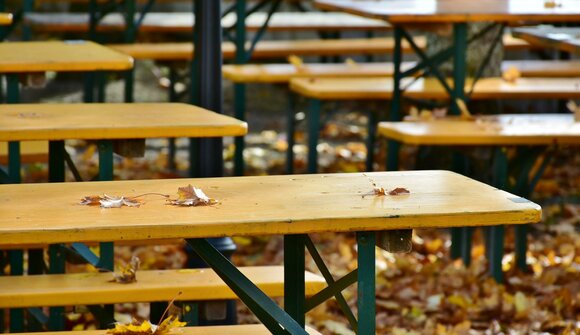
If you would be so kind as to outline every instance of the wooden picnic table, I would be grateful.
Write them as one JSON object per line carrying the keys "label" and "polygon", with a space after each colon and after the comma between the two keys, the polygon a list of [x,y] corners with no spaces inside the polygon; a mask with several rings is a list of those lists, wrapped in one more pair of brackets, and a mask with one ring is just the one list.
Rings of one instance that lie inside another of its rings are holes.
{"label": "wooden picnic table", "polygon": [[[453,80],[451,84],[445,84],[445,90],[450,97],[451,110],[453,114],[460,115],[460,107],[456,101],[465,99],[464,87],[466,80],[466,54],[468,45],[475,42],[478,36],[467,37],[467,23],[480,22],[491,22],[486,29],[492,29],[495,25],[500,25],[499,35],[507,24],[520,24],[531,21],[554,22],[575,22],[580,20],[580,1],[564,1],[554,8],[546,8],[544,0],[492,0],[482,1],[436,0],[425,1],[419,0],[364,0],[360,1],[348,0],[315,0],[315,5],[323,10],[342,11],[367,17],[381,19],[390,23],[394,27],[395,47],[393,58],[395,65],[395,72],[393,77],[394,89],[389,121],[397,121],[401,119],[401,102],[402,92],[401,79],[405,76],[412,76],[427,69],[443,84],[447,78],[438,70],[439,65],[447,60],[453,59]],[[402,61],[401,43],[403,39],[411,43],[414,37],[407,31],[411,29],[431,28],[436,25],[453,25],[452,45],[436,55],[430,56],[415,48],[421,62],[413,69],[404,72],[399,68]],[[389,170],[397,169],[398,150],[395,142],[389,142],[388,154],[391,155]],[[499,42],[499,38],[495,37],[495,43]]]}
{"label": "wooden picnic table", "polygon": [[116,71],[130,70],[133,66],[133,58],[109,48],[90,41],[80,40],[76,41],[16,42],[7,42],[0,44],[0,74],[43,72],[49,71],[62,72]]}
{"label": "wooden picnic table", "polygon": [[531,44],[555,49],[574,54],[580,54],[580,28],[576,27],[563,27],[541,26],[535,27],[523,27],[514,29],[512,34],[517,37],[525,40]]}
{"label": "wooden picnic table", "polygon": [[[246,135],[247,131],[247,123],[191,105],[178,103],[112,103],[102,104],[92,103],[90,104],[20,104],[4,105],[0,111],[0,140],[17,144],[21,141],[60,141],[70,139],[97,140],[106,140],[185,137],[199,138]],[[112,179],[113,146],[109,143],[100,145],[100,162],[99,167],[101,180]],[[54,166],[63,165],[63,152],[53,147],[49,160],[50,169],[59,169]],[[16,182],[20,156],[15,154],[9,157],[11,179]],[[60,181],[65,176],[60,176]]]}
{"label": "wooden picnic table", "polygon": [[[479,116],[474,120],[463,120],[456,117],[430,121],[388,122],[379,122],[378,133],[385,138],[412,145],[438,146],[442,145],[456,147],[489,146],[495,148],[494,163],[491,168],[495,177],[497,188],[508,189],[507,179],[509,161],[504,150],[506,146],[518,148],[511,159],[518,162],[518,170],[513,177],[518,179],[510,191],[524,197],[529,197],[536,183],[550,159],[545,156],[541,165],[535,165],[539,156],[544,153],[546,147],[564,145],[580,145],[580,122],[575,120],[574,115],[550,114],[519,114],[515,115],[503,114],[505,115]],[[497,227],[491,230],[489,244],[492,272],[497,280],[501,281],[503,277],[501,262],[503,256],[504,240],[503,228]],[[523,271],[527,271],[527,225],[516,226],[515,249],[517,266]],[[458,233],[462,237],[453,239],[453,247],[463,259],[465,264],[469,264],[471,257],[471,228],[461,228]]]}
{"label": "wooden picnic table", "polygon": [[[272,32],[323,31],[387,31],[391,29],[389,24],[380,20],[364,18],[351,14],[338,12],[332,13],[308,12],[275,12],[268,23],[267,30]],[[89,14],[81,13],[28,13],[24,19],[25,23],[35,30],[46,32],[87,32],[89,28]],[[165,13],[151,12],[146,14],[139,28],[139,32],[150,33],[191,33],[195,21],[192,13],[176,12]],[[103,17],[96,30],[103,32],[123,31],[126,27],[125,19],[121,13],[110,13]],[[267,13],[261,12],[251,13],[247,18],[245,26],[247,31],[257,31],[266,23]],[[221,22],[223,28],[230,28],[235,26],[236,20],[235,12],[225,15]]]}
{"label": "wooden picnic table", "polygon": [[5,25],[9,25],[11,24],[13,19],[13,15],[10,13],[6,13],[0,12],[0,26]]}
{"label": "wooden picnic table", "polygon": [[[64,243],[76,241],[93,241],[97,242],[167,238],[187,238],[194,251],[201,256],[273,333],[304,334],[304,248],[312,244],[305,234],[320,232],[356,232],[358,244],[358,271],[350,274],[350,283],[358,282],[358,334],[375,335],[375,232],[394,229],[431,228],[535,223],[541,219],[541,207],[529,201],[452,172],[442,171],[397,172],[279,176],[70,183],[0,185],[0,239],[4,244],[51,243]],[[263,294],[204,239],[209,237],[285,235],[285,281],[289,284],[285,291],[285,312]],[[133,196],[151,192],[168,194],[176,198],[178,188],[190,184],[198,187],[219,203],[203,207],[177,207],[169,205],[163,197],[147,196],[139,208],[103,209],[79,204],[80,199],[89,195]],[[374,190],[369,178],[382,188],[405,187],[411,194],[399,196],[362,196]]]}

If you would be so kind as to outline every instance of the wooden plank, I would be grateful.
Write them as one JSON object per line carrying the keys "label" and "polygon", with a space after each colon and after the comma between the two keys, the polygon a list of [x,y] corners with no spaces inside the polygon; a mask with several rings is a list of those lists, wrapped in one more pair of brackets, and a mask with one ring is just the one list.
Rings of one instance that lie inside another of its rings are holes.
{"label": "wooden plank", "polygon": [[[48,141],[27,141],[20,144],[20,151],[21,163],[28,164],[28,163],[47,162],[48,160]],[[0,142],[0,164],[4,165],[8,164],[8,142]]]}
{"label": "wooden plank", "polygon": [[[476,84],[471,99],[475,100],[498,99],[563,99],[580,97],[580,78],[518,78],[515,83],[506,82],[501,78],[482,78]],[[307,97],[328,100],[347,100],[351,99],[390,100],[392,96],[393,82],[392,78],[319,78],[315,79],[301,78],[295,78],[290,81],[290,90]],[[431,99],[444,100],[450,98],[436,78],[421,78],[412,83],[404,92],[404,96],[420,99]],[[411,79],[403,80],[403,88],[407,85]],[[471,82],[467,79],[466,90],[471,87]]]}
{"label": "wooden plank", "polygon": [[561,27],[539,26],[537,27],[532,27],[518,28],[513,31],[514,36],[522,39],[533,45],[544,47],[552,48],[566,52],[577,54],[580,54],[580,28],[574,27]]}
{"label": "wooden plank", "polygon": [[13,19],[13,15],[10,13],[6,13],[0,12],[0,25],[9,25],[11,24]]}
{"label": "wooden plank", "polygon": [[[54,306],[65,306],[135,302],[169,301],[174,298],[179,301],[194,301],[236,299],[236,295],[219,277],[212,269],[181,269],[179,270],[141,270],[137,272],[137,281],[129,284],[121,284],[110,281],[114,278],[111,273],[96,272],[68,274],[54,274],[27,276],[0,276],[0,308],[8,308]],[[284,297],[284,266],[259,266],[257,267],[239,267],[240,271],[270,297]],[[305,275],[306,296],[312,296],[327,286],[324,278],[307,271]]]}
{"label": "wooden plank", "polygon": [[530,145],[541,145],[564,144],[580,145],[580,123],[574,121],[574,115],[548,114],[520,114],[516,115],[503,115],[479,117],[474,121],[444,119],[444,120],[409,122],[380,122],[378,130],[380,135],[403,143],[417,145]]}
{"label": "wooden plank", "polygon": [[110,103],[92,104],[24,104],[4,105],[0,111],[0,141],[54,140],[75,139],[117,139],[179,137],[205,137],[239,136],[247,134],[247,124],[231,117],[209,111],[193,105],[178,103]]}
{"label": "wooden plank", "polygon": [[[428,228],[535,223],[541,219],[541,208],[529,201],[460,175],[446,171],[406,171],[395,172],[303,175],[160,180],[35,184],[0,185],[0,239],[3,244],[49,243],[97,241],[144,240],[150,239],[292,234],[388,230],[395,229]],[[200,188],[209,196],[219,200],[217,205],[198,207],[179,207],[168,205],[163,197],[146,195],[142,206],[106,209],[78,204],[81,198],[92,195],[131,196],[154,192],[176,196],[177,189],[190,184]],[[404,187],[410,191],[410,195],[395,197],[361,196],[373,190],[369,177],[380,186],[389,189]]]}
{"label": "wooden plank", "polygon": [[437,23],[441,24],[465,22],[480,22],[484,21],[512,23],[519,23],[526,21],[564,22],[568,21],[572,22],[580,20],[580,1],[559,1],[559,6],[552,8],[546,8],[544,0],[499,0],[477,1],[447,0],[433,0],[429,1],[417,0],[315,0],[315,5],[322,10],[341,11],[365,17],[382,19],[392,24]]}
{"label": "wooden plank", "polygon": [[[259,41],[251,59],[284,58],[290,55],[306,56],[345,55],[378,54],[387,54],[393,51],[395,41],[391,38],[365,38],[361,39],[298,40],[277,40]],[[162,61],[191,61],[194,51],[193,44],[186,42],[180,43],[153,43],[119,44],[108,45],[113,49],[131,56],[136,59],[148,59]],[[235,45],[231,42],[224,42],[222,46],[223,58],[228,59],[233,59],[235,55]],[[424,48],[426,40],[421,38],[416,42]],[[412,51],[406,42],[403,47],[405,52]]]}
{"label": "wooden plank", "polygon": [[[225,334],[232,335],[271,335],[270,331],[264,326],[260,324],[249,324],[247,325],[212,326],[201,326],[180,328],[178,333],[185,335],[221,335]],[[84,331],[73,331],[51,332],[19,333],[23,335],[104,335],[106,330],[86,330]],[[306,331],[311,335],[322,335],[312,328],[307,326]]]}
{"label": "wooden plank", "polygon": [[0,43],[0,73],[23,73],[53,71],[73,72],[74,71],[105,71],[109,70],[114,71],[127,70],[133,68],[133,58],[101,45],[88,41],[59,41],[35,42],[8,42]]}
{"label": "wooden plank", "polygon": [[[299,67],[286,63],[284,64],[256,64],[234,65],[223,65],[222,70],[225,78],[234,82],[243,83],[287,83],[293,78],[318,78],[331,77],[335,78],[352,77],[390,77],[393,73],[393,63],[357,63],[353,64],[343,63],[306,63]],[[522,77],[580,77],[580,60],[571,60],[567,61],[557,60],[511,60],[502,62],[502,72],[513,67],[518,69]],[[417,63],[414,62],[405,62],[401,64],[404,71]]]}
{"label": "wooden plank", "polygon": [[[345,13],[297,12],[276,12],[270,19],[267,30],[272,32],[289,31],[293,32],[302,31],[387,31],[391,30],[390,25],[382,20],[370,19]],[[69,32],[84,33],[88,31],[89,14],[84,13],[30,13],[25,16],[24,22],[37,32],[58,32],[62,33]],[[176,12],[168,13],[150,12],[145,17],[138,31],[145,33],[190,33],[195,21],[192,13]],[[118,32],[125,30],[125,22],[121,13],[110,13],[103,18],[96,29],[101,32]],[[246,30],[255,31],[259,30],[267,19],[267,12],[258,12],[250,15],[246,18]],[[234,27],[236,20],[236,13],[230,13],[221,20],[223,28]]]}

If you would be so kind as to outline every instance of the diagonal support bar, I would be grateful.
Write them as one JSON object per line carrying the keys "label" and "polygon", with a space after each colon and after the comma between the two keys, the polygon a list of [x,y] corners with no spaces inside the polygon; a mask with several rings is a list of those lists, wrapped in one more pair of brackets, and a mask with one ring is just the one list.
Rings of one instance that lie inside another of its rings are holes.
{"label": "diagonal support bar", "polygon": [[[330,287],[332,291],[327,292],[332,293],[337,301],[338,305],[345,315],[354,331],[358,332],[358,324],[357,320],[341,292],[345,288],[356,281],[358,277],[357,275],[352,278],[347,278],[355,272],[358,273],[358,269],[350,273],[346,276],[342,278],[337,282],[333,277],[316,248],[314,244],[310,238],[307,238],[305,242],[306,247],[318,268],[325,279],[329,286],[318,294],[308,300],[306,309],[308,311],[315,307],[330,297],[327,298],[319,302],[317,296]],[[350,280],[354,280],[353,281],[349,283]]]}
{"label": "diagonal support bar", "polygon": [[248,307],[267,328],[274,334],[298,334],[307,335],[306,331],[293,319],[287,314],[275,303],[259,289],[246,277],[226,258],[217,250],[206,239],[187,239],[188,244],[192,247],[193,251],[200,256]]}

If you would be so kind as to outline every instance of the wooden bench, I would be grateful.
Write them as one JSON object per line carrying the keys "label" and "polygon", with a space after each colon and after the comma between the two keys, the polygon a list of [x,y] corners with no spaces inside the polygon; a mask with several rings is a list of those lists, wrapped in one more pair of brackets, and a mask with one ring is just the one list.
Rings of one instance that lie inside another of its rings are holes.
{"label": "wooden bench", "polygon": [[[272,32],[281,31],[386,31],[391,29],[390,25],[384,21],[364,18],[346,13],[332,12],[275,12],[269,22],[267,30]],[[89,26],[89,15],[84,13],[27,13],[23,22],[37,32],[54,33],[87,33]],[[140,32],[149,33],[179,33],[190,34],[194,23],[193,14],[179,12],[169,13],[149,12],[145,17],[139,29]],[[118,32],[125,30],[125,22],[121,13],[110,13],[103,18],[96,29],[101,32]],[[256,12],[246,17],[246,30],[251,31],[257,31],[262,27],[267,17],[265,12]],[[236,16],[233,12],[221,19],[223,28],[234,27],[236,20]]]}
{"label": "wooden bench", "polygon": [[[178,330],[179,333],[185,335],[221,335],[225,334],[232,335],[270,335],[271,333],[267,328],[262,325],[251,324],[253,325],[214,326],[185,327]],[[84,331],[47,332],[19,333],[23,335],[105,335],[105,331],[101,330],[86,330]],[[311,327],[306,327],[306,330],[309,335],[322,335]]]}
{"label": "wooden bench", "polygon": [[[52,306],[64,306],[123,303],[128,302],[146,302],[169,301],[175,298],[180,301],[229,300],[238,298],[212,269],[182,269],[178,270],[137,270],[137,281],[129,284],[122,284],[110,281],[114,278],[111,273],[89,273],[55,274],[20,276],[0,276],[0,308],[18,308]],[[240,267],[241,272],[245,275],[270,297],[282,297],[284,293],[284,270],[282,266]],[[306,271],[306,295],[311,296],[319,292],[327,286],[324,278]]]}
{"label": "wooden bench", "polygon": [[[429,121],[393,122],[380,122],[378,126],[378,134],[387,139],[410,145],[463,147],[484,146],[496,148],[495,162],[505,161],[505,164],[498,163],[490,164],[490,168],[497,182],[496,187],[508,190],[523,197],[530,197],[537,181],[551,159],[544,157],[541,164],[535,165],[543,151],[537,148],[564,145],[580,146],[580,122],[574,120],[574,114],[526,114],[481,116],[469,121],[451,117]],[[465,264],[469,264],[471,257],[471,230],[463,228],[462,232],[453,236],[452,256],[463,258]],[[517,265],[520,270],[527,271],[526,253],[527,249],[527,233],[526,226],[517,226],[516,231],[515,247]],[[490,239],[489,249],[503,254],[503,234]],[[510,161],[518,162],[512,169],[519,169],[511,175],[518,181],[508,184],[508,166]],[[504,147],[516,148],[515,152],[511,150],[510,159],[505,156]],[[501,269],[497,269],[495,277],[501,279]],[[532,146],[537,147],[535,152],[528,149]]]}
{"label": "wooden bench", "polygon": [[[328,63],[306,63],[299,67],[292,64],[256,64],[234,65],[223,65],[222,70],[225,78],[236,83],[287,83],[290,79],[303,77],[312,78],[318,78],[331,77],[335,78],[352,77],[391,77],[393,73],[393,63],[358,63],[352,64],[342,63],[338,64]],[[517,67],[522,77],[538,77],[542,78],[549,77],[580,77],[580,60],[565,61],[561,60],[504,60],[502,64],[502,71]],[[416,64],[415,62],[404,62],[401,67],[403,71],[410,68]]]}
{"label": "wooden bench", "polygon": [[[394,40],[389,37],[381,38],[366,38],[309,40],[268,40],[258,42],[251,59],[261,59],[284,58],[290,55],[307,56],[376,55],[390,55],[394,49]],[[188,42],[165,42],[161,43],[112,44],[107,46],[126,54],[136,59],[144,59],[162,61],[191,61],[194,51],[193,44]],[[224,42],[222,46],[223,58],[232,60],[235,56],[235,45],[231,42]],[[415,40],[419,46],[424,48],[427,40],[418,36]],[[408,43],[404,42],[402,47],[404,52],[412,52]],[[523,43],[513,44],[519,48]]]}
{"label": "wooden bench", "polygon": [[[305,78],[295,78],[290,80],[290,89],[297,94],[309,98],[314,102],[308,114],[309,123],[313,125],[309,127],[309,143],[308,164],[309,172],[314,173],[317,169],[317,157],[316,148],[318,140],[318,124],[320,117],[320,100],[391,100],[393,91],[393,78],[319,78],[315,79]],[[500,78],[482,78],[476,84],[469,99],[473,100],[516,99],[571,99],[580,97],[580,78],[519,78],[513,83],[507,82]],[[410,84],[403,94],[404,98],[446,100],[450,97],[436,78],[422,78],[415,81],[407,77],[403,82],[403,88]],[[369,116],[367,147],[367,169],[372,170],[372,151],[377,117],[370,111]],[[293,140],[290,140],[287,157],[289,161],[287,166],[290,168],[293,157],[292,148]],[[293,119],[289,115],[288,126],[293,127]],[[470,90],[471,84],[469,80],[466,84],[466,90]],[[288,128],[288,134],[293,134],[293,128]]]}
{"label": "wooden bench", "polygon": [[514,29],[513,33],[516,37],[526,41],[531,45],[533,45],[539,48],[553,48],[562,51],[574,54],[580,54],[580,28],[576,27],[561,27],[540,26],[536,27],[525,27]]}

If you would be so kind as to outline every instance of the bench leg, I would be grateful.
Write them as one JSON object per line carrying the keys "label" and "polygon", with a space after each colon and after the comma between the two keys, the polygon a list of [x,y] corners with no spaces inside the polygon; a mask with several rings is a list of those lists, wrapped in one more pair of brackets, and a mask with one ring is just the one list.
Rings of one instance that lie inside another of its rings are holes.
{"label": "bench leg", "polygon": [[200,256],[248,307],[265,326],[274,334],[290,334],[307,335],[305,329],[295,320],[286,313],[270,298],[259,289],[246,277],[224,256],[217,250],[205,239],[187,239],[188,243],[196,254]]}
{"label": "bench leg", "polygon": [[[393,78],[393,91],[391,103],[391,108],[389,116],[389,121],[400,121],[401,117],[401,113],[402,105],[401,107],[402,94],[400,84],[402,77],[401,69],[402,55],[402,45],[403,31],[401,27],[396,26],[394,30],[394,41],[395,41],[393,57],[393,65],[394,69]],[[386,171],[398,171],[400,143],[392,140],[387,141],[387,154]]]}
{"label": "bench leg", "polygon": [[286,164],[286,174],[293,174],[294,170],[294,154],[293,150],[295,143],[295,127],[296,123],[295,116],[295,95],[290,92],[288,96],[287,121],[287,126],[286,130],[287,136],[287,141]]}
{"label": "bench leg", "polygon": [[358,335],[374,335],[376,326],[375,323],[376,312],[375,299],[375,256],[376,232],[357,232],[358,260],[358,313]]}
{"label": "bench leg", "polygon": [[[235,117],[239,120],[245,121],[245,104],[246,88],[245,84],[236,83],[234,86],[234,113]],[[242,176],[244,173],[244,159],[243,155],[245,146],[244,136],[235,137],[235,143],[234,166],[234,176]]]}
{"label": "bench leg", "polygon": [[377,123],[377,117],[376,112],[370,110],[367,114],[368,118],[368,122],[367,126],[368,128],[367,143],[366,172],[373,172],[374,155],[375,139],[376,135]]}
{"label": "bench leg", "polygon": [[132,69],[127,71],[124,74],[125,83],[124,92],[124,101],[128,103],[133,102],[134,102],[134,82],[135,78],[134,70]]}
{"label": "bench leg", "polygon": [[[10,276],[19,276],[23,275],[23,269],[24,255],[22,250],[11,250],[7,253],[9,254],[10,268]],[[10,327],[10,332],[24,332],[24,309],[20,308],[10,309],[9,312]]]}
{"label": "bench leg", "polygon": [[489,228],[489,243],[488,241],[489,248],[488,253],[490,268],[490,273],[495,280],[499,283],[503,282],[502,260],[504,253],[503,251],[504,247],[504,233],[505,229],[503,225],[498,226],[493,226]]}
{"label": "bench leg", "polygon": [[528,271],[526,252],[527,252],[527,237],[529,226],[527,225],[518,225],[514,227],[515,231],[515,253],[517,268],[524,272]]}
{"label": "bench leg", "polygon": [[305,239],[305,235],[284,235],[284,309],[300,326],[305,327]]}
{"label": "bench leg", "polygon": [[317,173],[318,167],[318,158],[317,149],[318,139],[320,128],[320,123],[321,101],[317,99],[310,99],[310,108],[308,118],[309,123],[308,126],[309,127],[308,134],[308,173]]}

